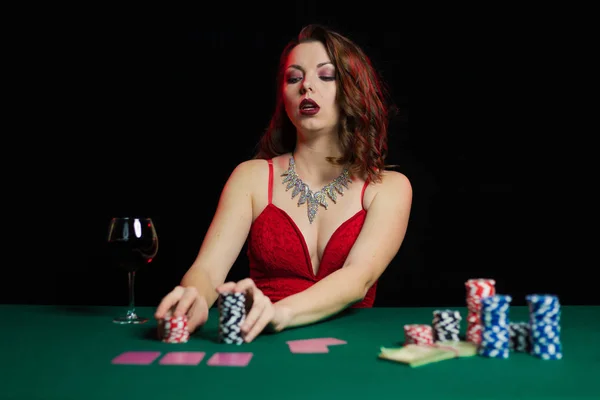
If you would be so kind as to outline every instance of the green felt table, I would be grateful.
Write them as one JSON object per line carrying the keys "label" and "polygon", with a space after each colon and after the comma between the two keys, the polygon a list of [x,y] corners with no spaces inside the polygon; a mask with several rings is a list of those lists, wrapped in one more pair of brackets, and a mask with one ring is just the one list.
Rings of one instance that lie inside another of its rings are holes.
{"label": "green felt table", "polygon": [[[122,312],[124,308],[58,306],[0,305],[1,381],[0,398],[5,399],[230,399],[424,399],[563,399],[600,398],[600,306],[563,306],[561,323],[564,358],[558,361],[546,361],[524,353],[511,353],[509,360],[491,359],[479,356],[448,360],[416,368],[378,358],[380,346],[397,347],[404,341],[403,325],[411,323],[431,323],[433,308],[382,308],[351,310],[332,320],[275,334],[262,334],[252,343],[237,346],[217,343],[217,311],[213,308],[208,323],[185,344],[167,344],[156,340],[156,322],[152,319],[143,325],[119,325],[112,323],[112,317]],[[285,342],[289,340],[332,336],[347,341],[347,345],[332,346],[327,354],[292,354]],[[206,361],[216,352],[253,352],[251,362],[245,367],[208,366]],[[157,351],[161,355],[149,365],[114,365],[111,360],[126,351]],[[160,358],[172,351],[200,351],[207,354],[198,365],[160,365]],[[524,321],[528,319],[527,308],[514,306],[510,311],[511,321]],[[138,308],[138,314],[152,317],[154,308]],[[456,307],[462,314],[466,316],[466,308]]]}

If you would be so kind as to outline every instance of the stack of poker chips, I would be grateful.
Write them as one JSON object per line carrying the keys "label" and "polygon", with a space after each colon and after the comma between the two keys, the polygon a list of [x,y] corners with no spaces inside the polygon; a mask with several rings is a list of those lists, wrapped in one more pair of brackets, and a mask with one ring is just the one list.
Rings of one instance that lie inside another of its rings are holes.
{"label": "stack of poker chips", "polygon": [[531,347],[530,324],[527,322],[509,322],[508,329],[510,342],[509,343],[509,349],[516,352],[531,353]]}
{"label": "stack of poker chips", "polygon": [[483,326],[481,320],[481,299],[495,295],[495,280],[491,279],[470,279],[465,282],[467,307],[468,311],[467,318],[466,341],[476,344],[480,344],[482,339],[481,333],[482,335]]}
{"label": "stack of poker chips", "polygon": [[478,354],[485,357],[507,359],[510,352],[510,342],[508,326],[509,326],[509,310],[512,297],[508,295],[496,295],[486,297],[481,300],[481,319],[483,328],[482,333],[482,339],[479,345]]}
{"label": "stack of poker chips", "polygon": [[433,334],[433,330],[432,326],[423,324],[408,324],[404,325],[405,345],[413,344],[422,345],[434,345]]}
{"label": "stack of poker chips", "polygon": [[158,330],[158,335],[160,340],[165,343],[186,343],[189,339],[190,335],[187,324],[187,316],[175,317],[170,311],[165,317],[165,318],[159,321]]}
{"label": "stack of poker chips", "polygon": [[561,307],[557,296],[551,295],[545,295],[534,294],[525,296],[529,306],[531,337],[532,344],[530,354],[545,360],[558,360],[563,358],[560,334],[561,329],[560,324]]}
{"label": "stack of poker chips", "polygon": [[244,341],[241,330],[241,326],[245,319],[246,315],[246,297],[244,293],[221,293],[218,298],[219,320],[218,338],[221,343],[242,345]]}
{"label": "stack of poker chips", "polygon": [[459,311],[455,310],[435,310],[433,313],[432,327],[433,333],[433,338],[434,342],[447,341],[460,341],[459,332],[460,334],[460,323],[462,319]]}

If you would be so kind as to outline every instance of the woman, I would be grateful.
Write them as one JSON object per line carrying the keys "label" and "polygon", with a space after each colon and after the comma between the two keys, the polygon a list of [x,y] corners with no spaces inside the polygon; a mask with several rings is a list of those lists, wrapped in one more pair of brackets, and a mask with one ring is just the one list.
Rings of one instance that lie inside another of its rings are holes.
{"label": "woman", "polygon": [[[232,291],[245,292],[252,305],[241,328],[246,342],[250,342],[266,328],[275,332],[320,321],[350,307],[371,307],[375,298],[377,281],[401,246],[407,227],[412,199],[412,190],[409,180],[402,173],[386,170],[388,110],[380,80],[363,51],[346,37],[319,26],[310,25],[301,31],[298,38],[286,47],[281,57],[278,79],[277,106],[268,129],[262,138],[256,158],[241,163],[233,171],[224,188],[214,217],[196,259],[178,286],[162,300],[155,313],[157,320],[173,307],[175,316],[188,315],[188,329],[192,332],[207,321],[208,311],[221,292]],[[239,282],[223,282],[247,240],[250,277]]]}

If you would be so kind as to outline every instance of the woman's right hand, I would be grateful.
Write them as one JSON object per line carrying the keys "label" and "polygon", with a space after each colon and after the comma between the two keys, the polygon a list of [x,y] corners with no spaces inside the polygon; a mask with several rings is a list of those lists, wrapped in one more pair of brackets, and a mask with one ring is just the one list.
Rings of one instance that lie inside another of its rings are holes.
{"label": "woman's right hand", "polygon": [[168,314],[170,310],[175,317],[187,316],[188,321],[187,325],[190,333],[194,332],[197,328],[205,323],[208,318],[208,306],[205,298],[199,295],[198,290],[194,287],[189,287],[177,286],[163,298],[155,313],[155,318],[158,320],[165,318]]}

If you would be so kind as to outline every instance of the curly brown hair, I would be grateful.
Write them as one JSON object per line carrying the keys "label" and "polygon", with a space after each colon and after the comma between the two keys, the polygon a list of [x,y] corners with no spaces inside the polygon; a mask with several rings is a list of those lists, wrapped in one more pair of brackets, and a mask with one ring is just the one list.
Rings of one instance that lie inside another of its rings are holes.
{"label": "curly brown hair", "polygon": [[339,158],[328,157],[329,162],[339,165],[348,165],[351,172],[374,182],[380,181],[388,149],[387,141],[389,117],[392,107],[385,84],[362,49],[348,38],[321,25],[308,25],[302,29],[298,36],[287,44],[280,57],[278,74],[275,111],[265,132],[258,143],[258,151],[253,158],[266,159],[293,151],[296,144],[296,129],[289,119],[285,110],[282,92],[285,66],[289,53],[298,44],[317,40],[322,43],[335,67],[337,90],[337,99],[341,112],[339,137],[343,154]]}

